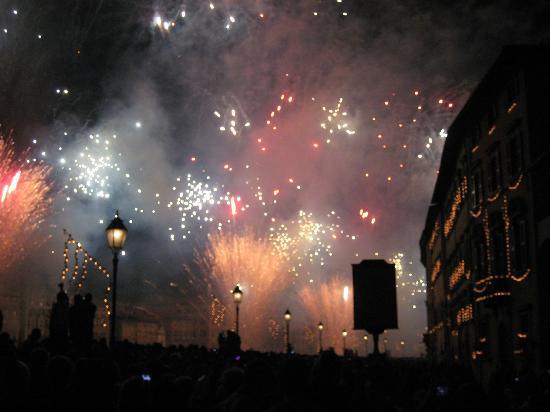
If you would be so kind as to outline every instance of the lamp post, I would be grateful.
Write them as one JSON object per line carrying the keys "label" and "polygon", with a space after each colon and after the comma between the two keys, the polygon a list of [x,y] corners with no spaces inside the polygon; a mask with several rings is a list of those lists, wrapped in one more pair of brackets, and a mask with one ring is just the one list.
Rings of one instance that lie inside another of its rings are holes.
{"label": "lamp post", "polygon": [[111,310],[110,335],[109,344],[110,342],[110,348],[113,349],[116,341],[116,315],[117,293],[117,280],[118,258],[118,254],[123,248],[127,236],[128,230],[124,225],[122,219],[120,219],[118,209],[115,216],[106,229],[106,235],[108,246],[113,253],[113,274],[111,282],[112,298]]}
{"label": "lamp post", "polygon": [[383,340],[384,346],[384,353],[388,352],[387,351],[387,348],[388,338],[386,337],[385,336]]}
{"label": "lamp post", "polygon": [[346,347],[346,338],[348,334],[347,330],[345,329],[342,330],[343,348],[343,354],[345,357]]}
{"label": "lamp post", "polygon": [[367,358],[368,354],[368,336],[366,333],[363,337],[363,338],[365,345],[365,355]]}
{"label": "lamp post", "polygon": [[238,336],[239,334],[239,306],[242,300],[243,293],[238,284],[237,284],[233,290],[232,292],[233,298],[235,304],[236,312],[235,331]]}
{"label": "lamp post", "polygon": [[323,323],[321,322],[319,322],[317,328],[318,328],[319,336],[319,352],[322,352],[323,349],[322,344],[322,334],[324,327]]}
{"label": "lamp post", "polygon": [[290,322],[292,317],[291,313],[288,308],[284,314],[284,318],[286,323],[286,350],[287,354],[291,354],[290,334]]}

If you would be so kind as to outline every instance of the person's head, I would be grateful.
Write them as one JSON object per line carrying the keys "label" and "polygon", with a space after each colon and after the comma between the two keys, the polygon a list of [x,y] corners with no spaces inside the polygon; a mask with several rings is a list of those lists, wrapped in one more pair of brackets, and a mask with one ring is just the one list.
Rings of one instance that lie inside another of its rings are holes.
{"label": "person's head", "polygon": [[29,336],[30,339],[34,341],[36,341],[40,340],[41,336],[41,330],[38,328],[33,328]]}
{"label": "person's head", "polygon": [[146,412],[151,411],[151,392],[150,383],[144,380],[140,377],[132,377],[125,381],[121,386],[120,391],[118,409],[119,412]]}
{"label": "person's head", "polygon": [[244,372],[241,368],[233,367],[224,371],[221,377],[220,390],[224,395],[228,395],[236,391],[242,384],[244,380]]}
{"label": "person's head", "polygon": [[49,360],[47,368],[47,373],[48,379],[51,385],[53,390],[65,390],[71,381],[74,369],[74,365],[72,361],[68,358],[64,356],[54,356]]}
{"label": "person's head", "polygon": [[92,294],[90,293],[86,293],[84,300],[87,302],[92,302]]}

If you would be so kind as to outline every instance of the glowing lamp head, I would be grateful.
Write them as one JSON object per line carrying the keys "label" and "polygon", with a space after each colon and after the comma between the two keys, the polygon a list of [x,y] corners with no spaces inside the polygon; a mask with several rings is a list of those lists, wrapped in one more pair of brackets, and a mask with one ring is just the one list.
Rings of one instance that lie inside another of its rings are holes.
{"label": "glowing lamp head", "polygon": [[347,337],[348,333],[347,330],[344,329],[342,332],[342,337],[345,337],[343,338]]}
{"label": "glowing lamp head", "polygon": [[363,339],[365,342],[368,341],[368,335],[364,335],[363,338]]}
{"label": "glowing lamp head", "polygon": [[243,293],[239,286],[240,285],[236,285],[232,292],[234,303],[238,305],[239,304],[241,303],[242,299]]}
{"label": "glowing lamp head", "polygon": [[107,242],[109,247],[113,252],[117,252],[123,249],[125,241],[127,236],[128,230],[124,225],[122,219],[119,218],[119,214],[117,210],[115,217],[106,229],[106,234]]}
{"label": "glowing lamp head", "polygon": [[284,318],[286,322],[287,320],[287,322],[291,320],[292,316],[290,311],[289,310],[288,308],[284,314]]}
{"label": "glowing lamp head", "polygon": [[317,328],[318,326],[318,330],[321,331],[324,329],[324,326],[322,322],[319,322]]}

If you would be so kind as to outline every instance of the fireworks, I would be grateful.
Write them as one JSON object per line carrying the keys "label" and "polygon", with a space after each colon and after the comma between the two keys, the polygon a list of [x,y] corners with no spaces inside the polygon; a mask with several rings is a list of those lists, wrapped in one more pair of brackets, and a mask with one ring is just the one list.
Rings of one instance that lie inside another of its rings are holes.
{"label": "fireworks", "polygon": [[[288,262],[288,271],[294,273],[295,276],[299,276],[305,269],[305,265],[315,265],[324,266],[327,259],[333,256],[334,252],[334,243],[342,238],[347,238],[352,240],[356,240],[358,236],[346,234],[339,223],[325,223],[316,219],[312,212],[308,212],[300,210],[297,218],[285,223],[270,228],[269,238],[277,252],[284,261]],[[333,211],[327,215],[328,219],[333,218],[340,219]]]}
{"label": "fireworks", "polygon": [[[383,41],[369,41],[368,35],[378,31],[359,32],[361,13],[352,13],[342,1],[305,6],[306,13],[263,2],[213,2],[159,3],[135,13],[107,14],[109,8],[99,7],[90,25],[78,21],[77,39],[71,39],[71,30],[63,30],[59,37],[39,18],[21,8],[18,14],[3,16],[2,47],[13,46],[14,57],[21,51],[42,48],[57,57],[68,43],[67,56],[94,58],[94,38],[107,39],[111,32],[114,49],[134,64],[131,75],[123,79],[97,59],[98,72],[110,76],[100,80],[102,85],[117,85],[113,93],[99,94],[97,105],[81,92],[90,86],[76,81],[96,77],[75,75],[69,67],[51,69],[56,82],[44,85],[56,107],[46,107],[55,116],[51,129],[31,130],[32,137],[46,143],[34,155],[55,168],[57,183],[64,191],[53,223],[74,227],[83,213],[93,215],[102,226],[105,210],[120,207],[131,225],[139,215],[139,230],[175,243],[159,259],[173,260],[172,250],[199,247],[198,259],[215,289],[217,301],[204,293],[196,299],[208,299],[213,323],[221,328],[232,326],[234,310],[228,292],[239,281],[245,292],[242,329],[245,346],[273,348],[265,342],[280,339],[280,308],[268,313],[283,289],[294,294],[303,287],[322,302],[324,294],[333,293],[332,302],[350,302],[351,291],[339,277],[322,284],[320,292],[313,289],[324,279],[349,267],[350,256],[371,255],[375,243],[383,256],[388,256],[378,237],[397,232],[401,210],[410,210],[411,192],[420,200],[431,181],[422,174],[433,176],[448,122],[457,101],[452,93],[427,94],[418,84],[410,84],[391,71],[391,58],[383,53],[366,53],[359,47],[375,47]],[[1,207],[15,202],[29,180],[24,168],[13,167],[0,174]],[[326,343],[340,349],[340,331],[352,325],[328,318],[340,308],[321,303],[314,311],[334,334]],[[400,293],[407,291],[407,304],[426,291],[419,275],[398,274]],[[59,127],[71,132],[77,124],[94,128],[67,138],[54,131]],[[123,91],[124,104],[102,104]],[[387,65],[387,75],[377,70],[374,54]],[[40,46],[23,47],[18,43],[27,37]],[[124,67],[112,52],[111,67]],[[94,115],[78,112],[89,103]],[[338,292],[329,292],[333,281]],[[66,117],[68,106],[75,111]],[[254,234],[242,228],[254,227]],[[364,242],[354,242],[360,234]]]}
{"label": "fireworks", "polygon": [[240,320],[244,346],[259,349],[264,349],[270,346],[270,335],[268,326],[270,317],[279,315],[275,304],[288,283],[282,268],[282,263],[271,242],[256,235],[249,228],[240,233],[218,232],[209,235],[209,244],[204,252],[197,252],[195,258],[204,275],[210,279],[218,299],[226,307],[225,311],[218,308],[215,312],[218,324],[220,317],[219,313],[225,312],[225,324],[225,328],[233,328],[235,320],[231,292],[238,283],[243,292],[243,301],[241,305]]}
{"label": "fireworks", "polygon": [[284,106],[293,103],[294,99],[293,95],[288,95],[282,92],[276,106],[272,110],[269,114],[265,124],[271,128],[271,129],[275,131],[277,130],[276,119],[281,113]]}
{"label": "fireworks", "polygon": [[37,229],[49,212],[52,201],[52,191],[48,179],[51,170],[42,164],[24,160],[16,156],[12,141],[0,136],[0,188],[2,188],[2,196],[0,204],[0,220],[1,224],[0,237],[0,272],[4,272],[19,259],[23,258],[31,249],[44,240],[35,236]]}
{"label": "fireworks", "polygon": [[232,105],[228,105],[227,109],[223,110],[215,110],[213,113],[214,117],[220,120],[219,130],[223,133],[227,133],[233,136],[240,136],[243,130],[251,128],[251,123],[244,112],[244,111],[236,99],[232,99]]}
{"label": "fireworks", "polygon": [[[60,168],[68,173],[68,177],[64,186],[65,192],[69,201],[71,194],[79,194],[85,196],[105,199],[109,199],[113,190],[117,190],[121,181],[125,181],[128,186],[130,185],[129,179],[131,175],[122,169],[122,153],[114,151],[113,145],[117,143],[117,135],[112,135],[111,138],[105,138],[98,134],[90,134],[89,139],[82,149],[77,151],[73,158],[68,160],[66,157],[59,157]],[[63,153],[61,145],[58,152]],[[46,152],[42,152],[42,156],[46,157]]]}
{"label": "fireworks", "polygon": [[398,297],[399,300],[407,310],[412,309],[417,309],[418,305],[422,303],[421,300],[426,292],[426,288],[427,286],[424,274],[418,275],[413,273],[410,268],[412,261],[407,261],[405,258],[404,253],[399,252],[389,259],[390,262],[395,264],[396,272],[396,281]]}
{"label": "fireworks", "polygon": [[[214,209],[222,205],[228,205],[231,209],[232,216],[237,213],[235,198],[228,193],[222,194],[223,186],[218,186],[210,182],[212,178],[206,174],[203,181],[196,179],[189,173],[183,180],[180,176],[176,178],[176,183],[180,188],[176,185],[172,186],[172,192],[176,193],[176,198],[166,204],[166,208],[176,210],[179,216],[179,228],[182,233],[182,238],[185,239],[191,234],[191,223],[195,223],[200,229],[205,225],[212,224],[217,222],[219,228],[223,227],[223,222],[218,219]],[[175,235],[170,232],[170,239],[175,241]],[[174,227],[168,227],[169,232],[175,231]]]}
{"label": "fireworks", "polygon": [[[315,287],[307,286],[302,289],[299,293],[299,297],[306,311],[309,325],[316,325],[320,321],[324,324],[323,334],[323,348],[333,347],[338,352],[342,353],[342,337],[341,333],[345,328],[349,334],[353,327],[353,302],[352,290],[348,282],[342,276],[336,276],[328,281],[317,285]],[[348,347],[356,346],[353,333],[347,336],[348,342]],[[317,342],[314,334],[311,335],[311,345],[315,352]]]}
{"label": "fireworks", "polygon": [[347,118],[348,114],[345,110],[341,112],[341,107],[344,99],[340,97],[337,104],[335,108],[327,109],[324,105],[322,108],[323,112],[327,115],[324,121],[320,123],[321,129],[327,133],[326,135],[325,142],[329,145],[332,141],[332,135],[339,133],[345,133],[348,135],[353,135],[357,132],[349,127],[349,122]]}

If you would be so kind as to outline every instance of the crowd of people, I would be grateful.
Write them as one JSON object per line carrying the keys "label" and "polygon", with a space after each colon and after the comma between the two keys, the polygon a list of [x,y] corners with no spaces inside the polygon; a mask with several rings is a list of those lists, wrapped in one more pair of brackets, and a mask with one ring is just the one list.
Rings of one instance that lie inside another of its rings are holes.
{"label": "crowd of people", "polygon": [[229,331],[218,339],[219,346],[215,349],[193,346],[138,345],[124,341],[109,349],[104,340],[95,341],[90,334],[89,323],[91,298],[76,299],[71,307],[62,288],[52,309],[50,336],[43,338],[39,330],[33,330],[25,342],[16,345],[9,335],[0,331],[0,411],[40,411],[71,412],[75,411],[142,412],[207,411],[211,412],[352,411],[550,411],[550,374],[536,377],[532,375],[507,377],[503,373],[486,388],[479,386],[468,371],[452,366],[430,365],[425,359],[389,359],[383,356],[366,358],[354,356],[340,357],[330,349],[314,356],[306,355],[241,351],[239,336]]}

